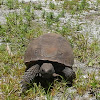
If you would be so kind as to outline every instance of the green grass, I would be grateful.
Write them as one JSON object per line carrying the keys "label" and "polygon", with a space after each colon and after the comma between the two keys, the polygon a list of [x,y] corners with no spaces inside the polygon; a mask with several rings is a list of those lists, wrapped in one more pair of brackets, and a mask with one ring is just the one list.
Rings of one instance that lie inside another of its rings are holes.
{"label": "green grass", "polygon": [[88,10],[89,8],[88,9],[89,5],[87,2],[87,0],[64,0],[63,7],[65,9],[69,10],[69,12],[72,12],[70,13],[75,14],[78,10],[78,12],[82,12],[84,10]]}
{"label": "green grass", "polygon": [[54,9],[56,9],[56,5],[54,3],[50,2],[49,4],[49,8],[52,9],[56,10]]}
{"label": "green grass", "polygon": [[3,0],[0,0],[0,8],[3,3]]}
{"label": "green grass", "polygon": [[[0,46],[0,93],[2,90],[2,94],[0,94],[0,100],[27,100],[33,98],[33,99],[37,96],[39,96],[41,100],[43,100],[45,95],[46,96],[48,100],[53,100],[53,98],[58,92],[62,93],[61,99],[65,99],[67,90],[70,87],[66,87],[67,82],[63,79],[61,82],[55,81],[54,80],[54,85],[52,90],[48,89],[47,93],[41,85],[37,86],[37,84],[33,82],[34,86],[34,87],[27,91],[27,95],[25,96],[19,96],[20,90],[21,90],[20,86],[20,82],[21,78],[24,73],[25,69],[24,60],[24,54],[26,49],[29,42],[32,38],[35,38],[45,33],[50,32],[54,32],[58,34],[60,34],[68,40],[73,48],[74,55],[77,60],[86,64],[91,67],[100,65],[100,57],[99,55],[100,47],[99,45],[100,41],[93,36],[92,40],[93,41],[89,42],[89,33],[83,34],[78,33],[82,30],[82,26],[79,24],[72,26],[70,20],[65,24],[61,26],[60,27],[60,22],[59,18],[65,17],[66,9],[72,12],[72,14],[77,13],[75,12],[80,13],[80,11],[84,11],[88,9],[86,0],[82,0],[82,3],[76,3],[80,1],[81,0],[64,1],[62,11],[59,12],[58,16],[55,16],[53,12],[49,12],[43,11],[42,16],[42,17],[46,23],[46,24],[40,23],[33,21],[37,18],[34,12],[36,10],[42,10],[42,5],[40,4],[34,5],[36,4],[28,3],[21,3],[19,4],[16,0],[17,4],[12,0],[7,0],[7,3],[5,3],[5,7],[6,6],[10,9],[16,9],[20,6],[24,11],[20,10],[19,14],[16,11],[5,16],[6,20],[7,20],[6,24],[2,25],[0,25],[0,38],[2,38],[3,45],[2,43]],[[82,96],[85,92],[92,88],[93,91],[98,91],[100,86],[100,81],[95,78],[96,73],[92,73],[88,74],[88,78],[86,78],[82,77],[83,73],[81,69],[77,69],[76,74],[76,79],[75,79],[73,84],[73,88],[75,88],[77,92],[71,94],[72,98],[74,98],[74,95],[78,93],[78,94]],[[49,5],[50,9],[57,9],[56,5],[50,3]],[[100,92],[97,92],[96,97],[100,96]],[[8,50],[8,46],[12,55],[11,55]],[[73,7],[74,5],[75,9],[74,11]],[[100,70],[98,76],[100,76]],[[99,0],[98,0],[98,4],[99,4]],[[0,4],[1,6],[1,2],[0,0]]]}
{"label": "green grass", "polygon": [[15,9],[19,8],[19,4],[18,0],[6,0],[5,4],[8,8],[8,9],[12,10],[10,9]]}

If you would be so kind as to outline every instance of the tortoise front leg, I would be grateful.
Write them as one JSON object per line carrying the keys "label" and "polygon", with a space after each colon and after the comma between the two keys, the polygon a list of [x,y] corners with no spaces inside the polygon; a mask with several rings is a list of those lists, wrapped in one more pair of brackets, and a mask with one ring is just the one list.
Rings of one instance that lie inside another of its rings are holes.
{"label": "tortoise front leg", "polygon": [[64,78],[69,82],[68,85],[71,86],[73,81],[73,79],[77,78],[76,77],[76,75],[74,71],[72,71],[74,70],[68,67],[64,67],[66,68],[62,71],[64,75]]}
{"label": "tortoise front leg", "polygon": [[29,89],[32,85],[32,81],[33,81],[37,73],[39,73],[39,67],[41,67],[37,64],[31,67],[24,73],[21,83],[22,93],[26,93],[24,92]]}

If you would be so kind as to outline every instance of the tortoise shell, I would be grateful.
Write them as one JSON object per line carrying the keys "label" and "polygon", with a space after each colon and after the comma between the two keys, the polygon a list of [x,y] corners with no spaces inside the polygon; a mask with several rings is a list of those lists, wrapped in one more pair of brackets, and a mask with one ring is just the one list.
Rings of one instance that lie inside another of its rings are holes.
{"label": "tortoise shell", "polygon": [[41,60],[45,60],[49,61],[56,62],[63,64],[66,66],[72,67],[71,66],[73,65],[74,61],[74,59],[72,49],[69,43],[65,38],[58,34],[50,33],[42,35],[41,36],[37,38],[32,40],[29,44],[27,49],[25,53],[25,57],[24,60],[26,65],[26,63],[35,62]]}

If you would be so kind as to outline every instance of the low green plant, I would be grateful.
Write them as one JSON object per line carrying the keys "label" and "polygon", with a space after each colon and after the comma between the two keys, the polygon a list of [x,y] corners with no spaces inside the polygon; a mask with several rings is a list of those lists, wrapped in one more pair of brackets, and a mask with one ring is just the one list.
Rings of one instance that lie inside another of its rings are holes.
{"label": "low green plant", "polygon": [[27,7],[23,10],[25,10],[24,13],[20,12],[19,15],[17,12],[9,13],[6,17],[7,23],[6,21],[7,25],[6,23],[7,26],[5,27],[6,33],[6,35],[7,33],[9,38],[9,36],[12,37],[16,37],[17,36],[23,40],[23,36],[24,37],[27,35],[28,37],[28,34],[25,33],[31,32],[31,28],[30,30],[32,24],[31,23],[33,19],[34,21],[34,12],[33,8],[30,12],[30,7],[29,6],[25,6]]}
{"label": "low green plant", "polygon": [[27,25],[30,26],[32,20],[35,19],[34,10],[33,8],[32,10],[30,5],[29,5],[25,7],[24,10],[25,11],[24,14]]}
{"label": "low green plant", "polygon": [[66,38],[72,34],[70,33],[73,33],[75,29],[76,28],[72,27],[71,26],[70,19],[67,23],[67,24],[62,25],[60,30],[58,26],[58,28],[57,32],[59,33]]}
{"label": "low green plant", "polygon": [[34,4],[33,6],[35,10],[42,10],[42,6],[41,3],[39,4]]}
{"label": "low green plant", "polygon": [[73,14],[74,14],[78,11],[81,12],[83,10],[87,10],[89,6],[89,3],[88,5],[87,0],[81,0],[83,1],[79,0],[70,0],[72,1],[68,0],[64,0],[63,8],[68,10]]}
{"label": "low green plant", "polygon": [[79,9],[82,10],[88,10],[89,5],[87,1],[88,0],[82,0],[79,6]]}
{"label": "low green plant", "polygon": [[56,9],[56,5],[54,3],[50,2],[49,4],[49,8],[52,9],[56,10],[54,9]]}
{"label": "low green plant", "polygon": [[65,10],[63,8],[59,15],[61,17],[65,17]]}
{"label": "low green plant", "polygon": [[3,6],[3,0],[0,0],[0,8],[1,6],[2,4]]}
{"label": "low green plant", "polygon": [[42,13],[41,17],[44,19],[45,19],[46,13],[45,9]]}
{"label": "low green plant", "polygon": [[19,8],[19,1],[17,0],[6,0],[5,5],[10,9],[15,9]]}
{"label": "low green plant", "polygon": [[48,14],[47,12],[46,18],[46,22],[48,27],[49,27],[53,24],[54,18],[54,13],[53,12],[49,12]]}
{"label": "low green plant", "polygon": [[6,33],[5,29],[5,26],[4,25],[0,25],[0,36],[5,36],[5,31]]}
{"label": "low green plant", "polygon": [[96,94],[96,99],[99,100],[100,98],[100,92]]}
{"label": "low green plant", "polygon": [[55,17],[53,12],[49,12],[47,13],[46,14],[45,19],[48,27],[52,27],[50,26],[57,22],[59,21],[60,16],[59,15]]}

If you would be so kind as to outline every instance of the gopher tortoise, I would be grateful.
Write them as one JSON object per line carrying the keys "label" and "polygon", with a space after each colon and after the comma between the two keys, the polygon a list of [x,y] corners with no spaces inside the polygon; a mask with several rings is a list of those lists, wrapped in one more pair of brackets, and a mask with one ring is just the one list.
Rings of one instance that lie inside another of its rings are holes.
{"label": "gopher tortoise", "polygon": [[72,49],[70,45],[66,39],[60,35],[59,34],[47,33],[49,34],[45,34],[37,38],[32,40],[28,46],[27,51],[26,49],[25,55],[24,62],[25,60],[26,69],[25,73],[21,82],[22,86],[22,92],[25,92],[30,86],[36,77],[40,77],[40,78],[48,80],[48,79],[52,79],[57,76],[62,76],[68,81],[72,83],[72,80],[76,77],[75,73],[72,68],[73,62],[74,64],[74,59]]}

